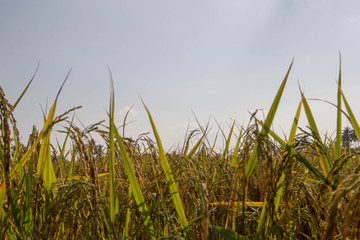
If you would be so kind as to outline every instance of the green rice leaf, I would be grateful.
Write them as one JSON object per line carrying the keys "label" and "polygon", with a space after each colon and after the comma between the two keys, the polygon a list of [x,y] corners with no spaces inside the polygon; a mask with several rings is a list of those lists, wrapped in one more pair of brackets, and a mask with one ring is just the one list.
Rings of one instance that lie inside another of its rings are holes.
{"label": "green rice leaf", "polygon": [[354,130],[358,140],[359,138],[360,140],[360,128],[358,123],[345,97],[345,96],[342,91],[340,86],[339,85],[339,90],[342,96],[343,101],[348,113],[350,122]]}
{"label": "green rice leaf", "polygon": [[236,165],[238,155],[238,151],[240,146],[241,139],[243,128],[242,128],[239,134],[239,137],[238,137],[236,145],[232,156],[231,163],[231,167],[233,167],[233,169]]}
{"label": "green rice leaf", "polygon": [[159,154],[164,173],[167,181],[174,206],[178,216],[184,233],[187,239],[190,239],[189,227],[188,224],[183,206],[181,200],[178,190],[178,188],[174,178],[168,161],[163,148],[162,143],[151,115],[148,109],[144,103],[143,103],[148,115],[156,140],[158,146]]}
{"label": "green rice leaf", "polygon": [[[277,109],[284,89],[294,60],[292,60],[291,64],[284,79],[283,80],[281,85],[278,91],[270,109],[265,121],[264,126],[261,131],[260,135],[260,141],[265,138],[271,126]],[[245,170],[245,176],[248,178],[255,168],[257,163],[258,151],[259,143],[258,141],[255,145],[254,149],[246,165]]]}
{"label": "green rice leaf", "polygon": [[[50,142],[47,146],[47,149],[45,159],[44,179],[44,185],[46,190],[49,191],[50,191],[51,187],[52,184],[56,182],[56,178],[52,162],[51,158],[50,147]],[[49,140],[46,141],[49,142]]]}
{"label": "green rice leaf", "polygon": [[303,99],[301,99],[296,112],[290,133],[289,140],[288,139],[288,144],[292,144],[295,137],[297,128],[300,115],[303,101]]}
{"label": "green rice leaf", "polygon": [[68,128],[68,132],[67,130],[66,135],[64,141],[61,148],[59,145],[60,152],[59,157],[60,171],[63,172],[64,166],[63,167],[65,160],[66,162],[66,155],[69,153],[65,154],[65,150],[68,138],[70,133],[70,129],[72,126],[75,114],[73,114],[73,116]]}
{"label": "green rice leaf", "polygon": [[6,193],[6,187],[5,180],[3,181],[2,182],[0,186],[0,212],[1,210],[0,215],[1,216],[0,219],[1,221],[3,217],[2,214],[2,209],[3,209],[2,207],[5,199]]}
{"label": "green rice leaf", "polygon": [[234,121],[231,128],[228,138],[227,137],[225,148],[223,153],[222,158],[220,162],[220,166],[222,166],[224,162],[226,159],[226,158],[228,151],[231,139],[231,138],[235,124],[235,121]]}
{"label": "green rice leaf", "polygon": [[265,222],[266,216],[267,218],[266,213],[266,208],[267,202],[265,198],[264,204],[262,208],[262,209],[258,223],[256,234],[258,237],[260,234],[262,230],[263,232],[263,226]]}
{"label": "green rice leaf", "polygon": [[317,144],[316,145],[317,148],[320,155],[321,156],[319,160],[325,177],[327,176],[331,168],[329,158],[323,149],[326,149],[324,145],[321,141],[320,135],[314,119],[310,108],[304,95],[302,91],[300,91],[301,93],[302,98],[303,102],[303,106],[308,120],[309,125],[311,130],[314,135],[314,139]]}
{"label": "green rice leaf", "polygon": [[198,149],[203,140],[206,135],[206,131],[205,131],[202,136],[197,142],[193,148],[192,149],[187,156],[187,158],[189,158],[190,159],[195,153]]}
{"label": "green rice leaf", "polygon": [[76,147],[76,143],[74,143],[72,148],[71,157],[70,164],[68,172],[68,176],[74,176],[75,174],[75,161]]}
{"label": "green rice leaf", "polygon": [[56,104],[56,99],[53,105],[45,122],[44,130],[50,127],[49,129],[42,139],[41,143],[40,150],[37,167],[37,173],[38,177],[43,176],[43,180],[44,186],[47,192],[49,192],[51,188],[52,182],[53,184],[56,180],[56,179],[53,167],[51,160],[50,147],[50,141],[51,125],[52,127],[55,112]]}
{"label": "green rice leaf", "polygon": [[40,62],[40,60],[38,63],[34,74],[21,94],[15,103],[13,104],[12,111],[16,108],[17,105],[20,101],[30,85],[34,79],[36,75],[39,68]]}
{"label": "green rice leaf", "polygon": [[39,156],[37,168],[37,174],[39,178],[43,173],[44,180],[43,178],[45,188],[48,192],[50,190],[51,186],[56,180],[56,179],[53,167],[51,160],[50,147],[50,137],[51,129],[53,124],[56,106],[57,105],[57,101],[62,89],[68,78],[70,74],[71,70],[70,70],[67,75],[60,88],[58,92],[54,102],[49,112],[47,119],[45,120],[44,129],[49,129],[44,135],[42,140],[41,143]]}
{"label": "green rice leaf", "polygon": [[110,219],[111,223],[114,223],[115,219],[115,158],[114,137],[114,133],[115,129],[114,120],[114,88],[111,73],[109,69],[110,77],[110,81],[111,85],[110,90],[110,107],[109,122],[110,126],[109,127],[110,131],[109,136],[110,141],[109,143],[110,147],[109,151],[110,155],[109,167],[110,177],[110,184],[109,182],[110,188],[109,201],[110,209],[109,207],[110,213]]}
{"label": "green rice leaf", "polygon": [[277,184],[277,188],[276,195],[274,200],[275,210],[276,212],[279,209],[280,203],[281,198],[283,190],[283,185],[285,177],[284,171],[281,175]]}
{"label": "green rice leaf", "polygon": [[341,116],[342,118],[341,111],[341,90],[340,92],[341,86],[341,56],[339,52],[339,74],[338,87],[339,85],[337,96],[337,122],[336,137],[335,156],[336,159],[340,158],[341,154],[342,133],[342,129]]}
{"label": "green rice leaf", "polygon": [[[126,150],[123,142],[115,126],[113,126],[115,136],[120,149],[121,158],[124,164],[124,167],[126,171],[130,184],[131,189],[129,189],[129,195],[132,191],[132,193],[134,197],[140,213],[145,226],[146,231],[150,238],[152,239],[156,239],[155,235],[155,231],[147,209],[146,204],[144,199],[138,182],[129,157]],[[127,230],[127,225],[126,228]]]}
{"label": "green rice leaf", "polygon": [[[131,211],[130,206],[127,206],[126,210],[125,225],[123,232],[123,238],[125,239],[129,239],[129,225],[131,217]],[[132,196],[132,192],[131,183],[130,183],[128,191],[128,197],[130,198]]]}
{"label": "green rice leaf", "polygon": [[50,142],[49,142],[52,124],[54,117],[56,105],[56,102],[54,102],[54,103],[45,122],[44,127],[44,129],[48,129],[46,128],[50,127],[49,131],[44,135],[42,140],[41,143],[37,168],[37,174],[39,177],[44,173],[44,169],[46,161],[46,157],[48,156],[48,153],[47,153],[50,148]]}

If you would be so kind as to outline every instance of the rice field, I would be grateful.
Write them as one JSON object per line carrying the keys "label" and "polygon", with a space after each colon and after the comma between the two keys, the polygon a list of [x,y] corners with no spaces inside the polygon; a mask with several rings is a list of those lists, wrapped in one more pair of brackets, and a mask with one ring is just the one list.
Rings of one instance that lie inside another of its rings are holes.
{"label": "rice field", "polygon": [[[339,69],[337,102],[333,104],[337,109],[337,130],[335,139],[320,135],[308,101],[302,91],[288,138],[281,137],[271,130],[273,121],[293,63],[292,62],[278,90],[267,115],[262,121],[254,112],[246,128],[233,121],[229,132],[223,132],[212,142],[208,137],[209,128],[199,124],[198,128],[187,133],[183,147],[173,152],[165,152],[150,111],[144,103],[152,129],[152,135],[143,134],[134,139],[124,136],[126,117],[123,126],[115,126],[114,115],[115,97],[112,83],[110,89],[107,121],[99,122],[85,128],[76,126],[73,115],[75,108],[59,114],[55,113],[60,89],[51,108],[45,117],[43,129],[34,128],[27,142],[20,142],[14,111],[35,76],[31,80],[15,103],[9,103],[4,92],[0,89],[1,134],[0,143],[0,239],[324,239],[360,239],[360,183],[359,150],[342,145],[342,119],[349,121],[357,138],[360,139],[360,127],[341,88],[341,63]],[[54,127],[61,124],[65,138],[63,142],[52,142],[50,137]],[[225,147],[221,152],[213,150],[217,140],[225,136]],[[301,116],[307,119],[308,129],[300,129],[297,122]],[[100,145],[91,137],[95,134],[102,138],[106,144]],[[230,147],[230,139],[236,139],[235,147]]]}

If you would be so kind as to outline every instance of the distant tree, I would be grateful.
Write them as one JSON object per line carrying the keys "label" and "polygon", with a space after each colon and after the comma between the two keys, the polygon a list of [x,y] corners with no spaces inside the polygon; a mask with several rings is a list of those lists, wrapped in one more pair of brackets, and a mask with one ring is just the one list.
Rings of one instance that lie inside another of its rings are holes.
{"label": "distant tree", "polygon": [[345,127],[342,132],[342,146],[347,149],[350,149],[352,143],[357,143],[359,142],[354,130],[349,127]]}
{"label": "distant tree", "polygon": [[350,144],[352,139],[351,136],[351,129],[349,127],[345,127],[342,131],[342,146],[347,149],[350,149]]}
{"label": "distant tree", "polygon": [[355,147],[357,147],[359,141],[357,137],[354,129],[352,129],[350,135],[351,142],[355,143]]}

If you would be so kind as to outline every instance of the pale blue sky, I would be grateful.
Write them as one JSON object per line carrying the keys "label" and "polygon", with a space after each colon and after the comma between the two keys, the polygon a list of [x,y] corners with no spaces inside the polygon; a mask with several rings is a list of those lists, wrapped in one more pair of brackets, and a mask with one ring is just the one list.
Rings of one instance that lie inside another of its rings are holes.
{"label": "pale blue sky", "polygon": [[[343,89],[356,115],[360,119],[360,98],[358,92],[360,88],[360,2],[347,0],[266,0],[244,1],[239,0],[173,1],[158,0],[154,1],[76,0],[49,1],[41,0],[25,1],[11,0],[0,0],[0,84],[9,100],[14,102],[32,75],[40,58],[41,63],[37,76],[15,112],[24,143],[34,123],[42,128],[42,115],[40,106],[46,107],[46,101],[52,102],[68,71],[72,66],[72,72],[59,99],[58,114],[76,105],[83,105],[76,115],[87,125],[107,118],[106,112],[109,100],[109,66],[113,74],[116,98],[116,118],[119,125],[125,115],[123,109],[134,104],[134,111],[128,120],[135,121],[127,129],[129,137],[152,130],[140,100],[140,95],[149,108],[159,129],[160,134],[167,147],[182,141],[188,123],[194,124],[193,110],[201,122],[205,123],[211,114],[224,125],[234,119],[240,124],[247,124],[249,113],[259,109],[268,110],[291,61],[295,57],[294,65],[274,122],[274,128],[279,132],[288,130],[300,99],[297,80],[304,89],[307,97],[335,101],[337,88],[336,83],[338,72],[338,50],[342,52],[343,68]],[[335,109],[328,104],[311,101],[311,106],[320,129],[331,133],[335,128]],[[216,133],[216,123],[212,120],[214,126],[212,132]]]}

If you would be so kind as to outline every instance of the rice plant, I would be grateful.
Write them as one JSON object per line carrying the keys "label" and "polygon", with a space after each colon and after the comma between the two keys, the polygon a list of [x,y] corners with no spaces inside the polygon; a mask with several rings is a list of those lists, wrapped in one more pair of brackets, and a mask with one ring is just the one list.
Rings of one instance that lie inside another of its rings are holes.
{"label": "rice plant", "polygon": [[[341,63],[339,71],[337,103],[332,105],[337,108],[337,127],[335,140],[320,134],[308,101],[304,93],[300,91],[299,106],[295,107],[293,123],[288,136],[282,138],[272,130],[272,123],[291,71],[292,62],[263,122],[256,113],[251,115],[247,128],[233,121],[229,130],[219,129],[221,133],[213,141],[208,138],[209,124],[188,132],[182,148],[171,152],[165,152],[150,109],[144,104],[153,134],[142,134],[135,139],[121,135],[115,123],[114,108],[115,104],[114,87],[111,81],[108,117],[108,126],[102,121],[86,127],[78,127],[74,120],[75,107],[61,114],[55,112],[62,86],[48,114],[44,118],[44,127],[39,131],[35,126],[26,143],[20,141],[14,111],[33,80],[35,74],[14,105],[8,101],[4,92],[0,87],[0,116],[1,122],[0,155],[0,239],[325,239],[360,239],[360,198],[359,149],[342,142],[342,118],[349,120],[355,136],[360,140],[360,127],[342,90]],[[65,139],[62,143],[50,141],[54,125],[61,126]],[[222,135],[226,144],[222,151],[216,151],[214,147]],[[304,130],[298,126],[300,116],[307,119],[308,128]],[[94,134],[103,139],[105,144],[101,145],[95,141]],[[126,126],[126,116],[122,128]],[[231,141],[236,147],[231,148]]]}

